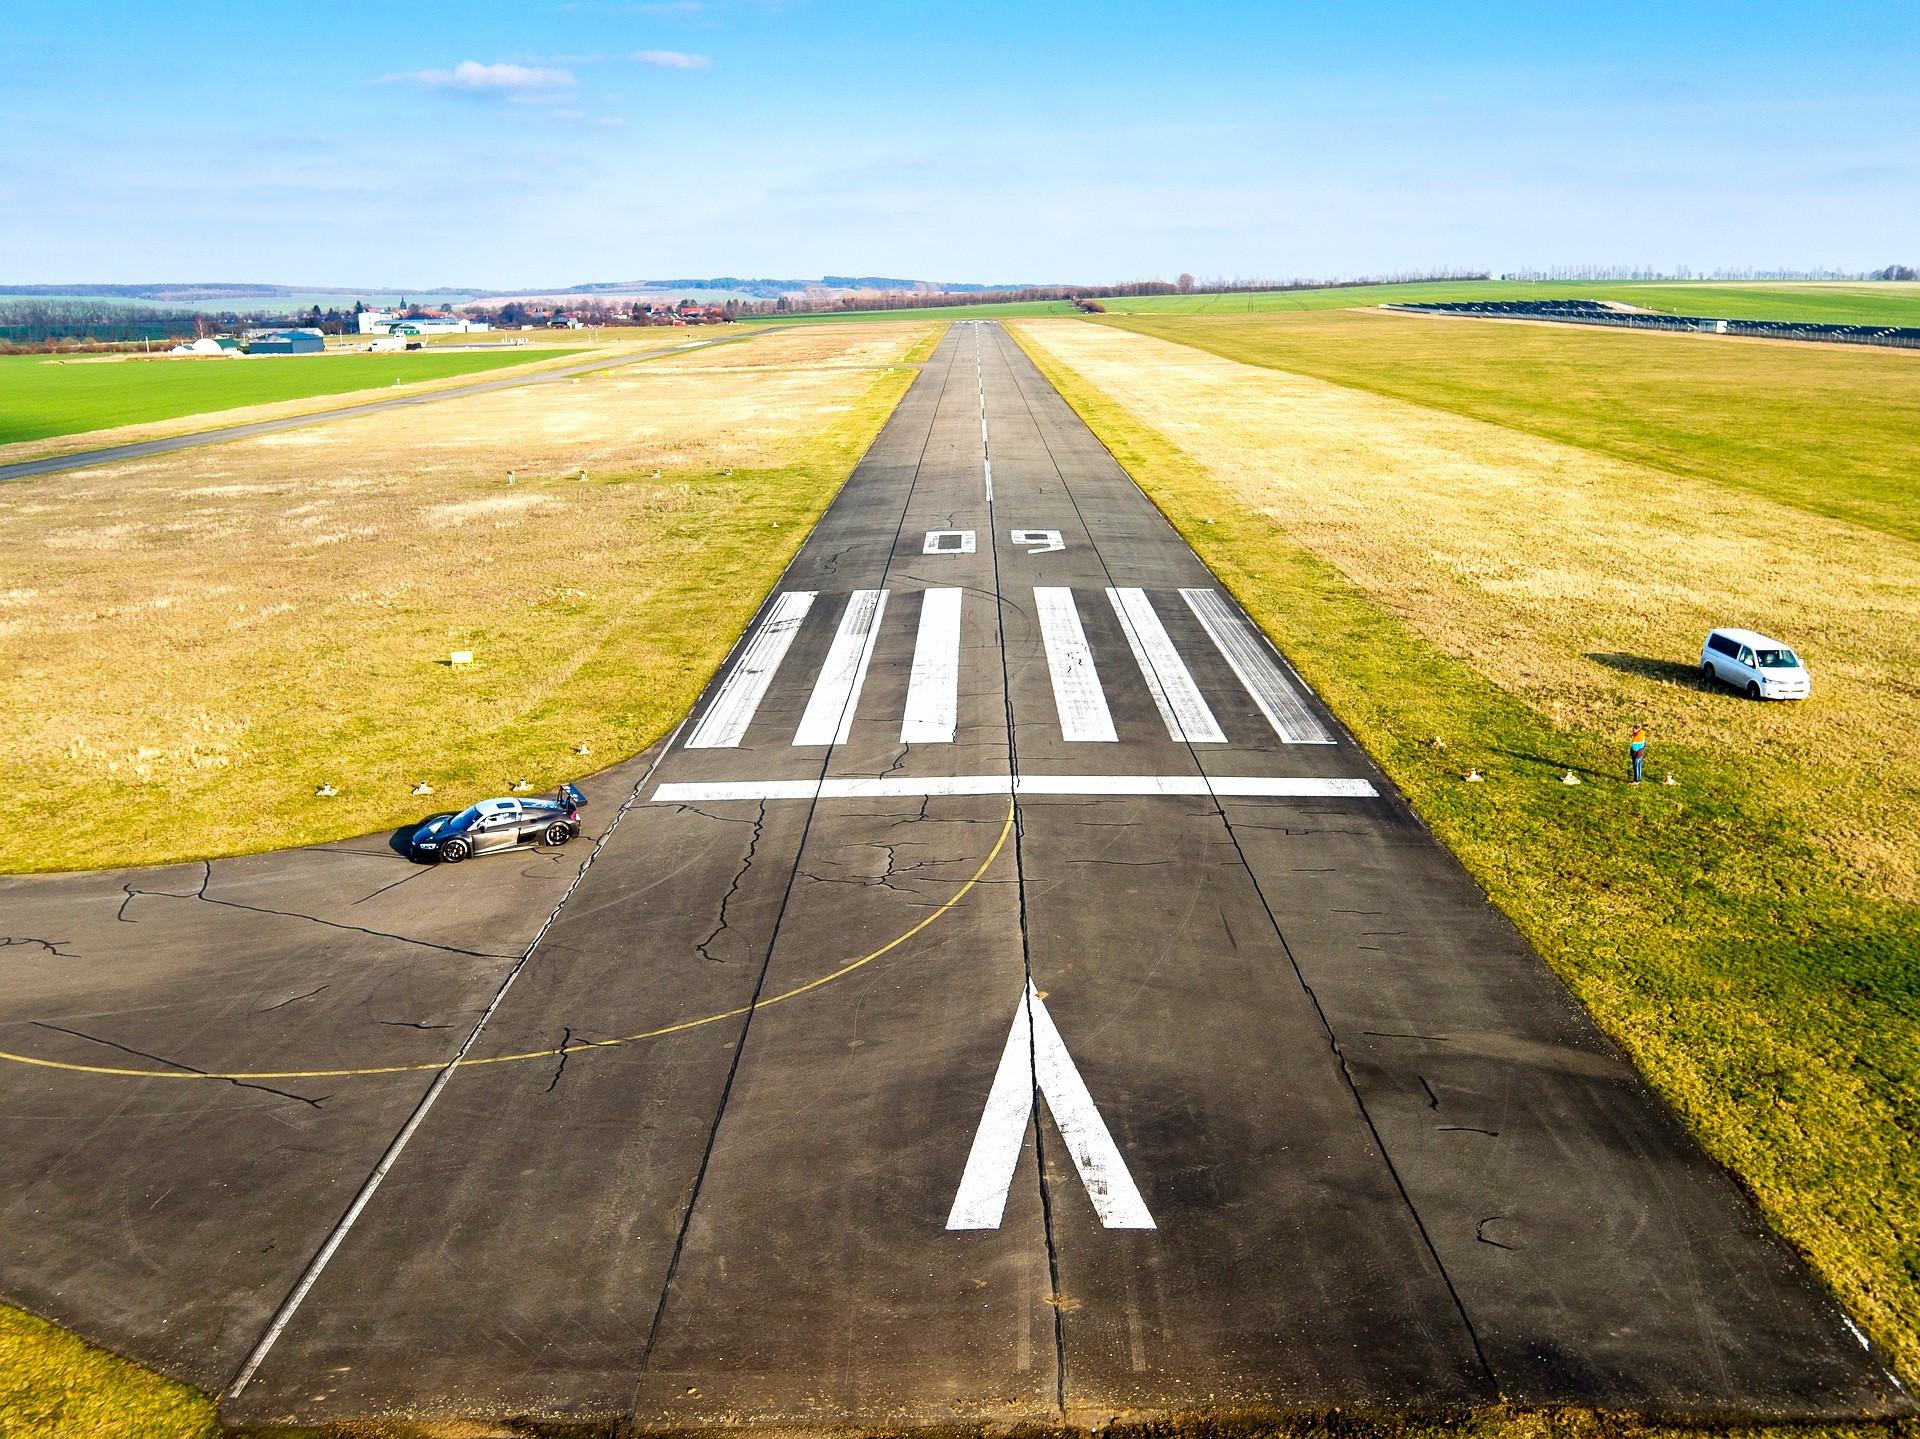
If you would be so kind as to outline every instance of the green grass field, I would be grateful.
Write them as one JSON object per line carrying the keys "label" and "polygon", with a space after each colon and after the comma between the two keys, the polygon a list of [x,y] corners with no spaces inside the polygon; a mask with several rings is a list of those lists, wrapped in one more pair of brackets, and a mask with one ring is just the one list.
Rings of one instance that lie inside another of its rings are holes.
{"label": "green grass field", "polygon": [[[1829,282],[1798,284],[1698,284],[1691,282],[1573,282],[1450,281],[1226,294],[1198,294],[1103,298],[1099,302],[1112,314],[1173,315],[1221,315],[1326,310],[1433,301],[1582,298],[1610,301],[1669,312],[1728,318],[1920,326],[1920,283]],[[794,322],[872,319],[1016,319],[1077,313],[1066,301],[1022,301],[906,310],[781,317]]]}
{"label": "green grass field", "polygon": [[[1327,315],[1247,321],[1169,318],[1117,320],[1262,367],[1281,364],[1380,394],[1416,393],[1503,427],[1440,421],[1456,450],[1437,448],[1418,411],[1287,380],[1260,416],[1227,403],[1267,382],[1202,390],[1157,412],[1183,444],[1141,420],[1170,384],[1166,346],[1136,362],[1064,336],[1021,335],[1030,353],[1508,915],[1907,1373],[1920,1378],[1920,1030],[1920,917],[1909,860],[1878,867],[1866,852],[1920,853],[1914,825],[1885,794],[1907,791],[1916,691],[1903,658],[1880,672],[1841,653],[1871,655],[1901,623],[1920,570],[1910,479],[1893,457],[1912,448],[1920,368],[1898,354],[1841,355],[1879,363],[1828,371],[1809,353],[1805,402],[1796,405],[1789,374],[1763,368],[1771,347],[1668,343],[1670,338]],[[1825,691],[1804,708],[1758,706],[1701,689],[1690,673],[1703,604],[1829,616]],[[1623,514],[1648,536],[1641,575],[1610,574],[1575,545],[1630,476]],[[1783,577],[1731,564],[1710,527],[1766,515],[1797,553],[1778,556]],[[1536,507],[1513,508],[1509,486],[1426,481],[1470,442],[1499,474],[1540,476]],[[1678,769],[1680,788],[1617,784],[1625,724],[1640,717],[1662,738],[1654,770]],[[1863,565],[1826,596],[1797,594],[1825,557]],[[1316,476],[1347,462],[1330,491],[1352,502],[1356,519],[1316,515]],[[1759,392],[1754,406],[1726,408],[1729,385]],[[1768,431],[1767,453],[1746,446],[1742,428]],[[1567,768],[1589,775],[1577,790],[1559,783]],[[1578,438],[1542,451],[1533,434]],[[1101,388],[1062,358],[1106,377]],[[1491,782],[1460,783],[1470,766]]]}
{"label": "green grass field", "polygon": [[493,352],[370,354],[265,357],[258,359],[78,359],[38,356],[0,356],[0,445],[264,404],[482,373],[552,357],[554,350],[530,348]]}
{"label": "green grass field", "polygon": [[1681,474],[1709,479],[1908,538],[1920,538],[1920,473],[1912,462],[1920,447],[1920,354],[1859,348],[1728,343],[1719,337],[1473,322],[1321,311],[1249,316],[1139,315],[1101,321],[1244,361],[1419,403]]}

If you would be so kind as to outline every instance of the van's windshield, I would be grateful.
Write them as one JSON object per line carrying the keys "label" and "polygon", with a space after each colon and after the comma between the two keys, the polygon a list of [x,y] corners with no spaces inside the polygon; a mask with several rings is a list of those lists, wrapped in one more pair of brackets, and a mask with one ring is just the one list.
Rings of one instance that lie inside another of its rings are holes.
{"label": "van's windshield", "polygon": [[1768,668],[1799,668],[1799,661],[1791,650],[1782,648],[1756,650],[1756,656],[1759,667]]}

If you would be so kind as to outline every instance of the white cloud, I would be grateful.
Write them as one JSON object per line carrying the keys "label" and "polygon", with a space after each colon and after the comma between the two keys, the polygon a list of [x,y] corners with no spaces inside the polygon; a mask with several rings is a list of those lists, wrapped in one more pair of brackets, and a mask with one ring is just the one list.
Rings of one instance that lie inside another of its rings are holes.
{"label": "white cloud", "polygon": [[435,90],[518,98],[553,94],[571,89],[575,83],[573,73],[568,69],[506,63],[488,64],[467,60],[450,69],[431,68],[385,76],[388,83],[411,83]]}
{"label": "white cloud", "polygon": [[638,63],[662,69],[685,71],[707,70],[711,65],[710,58],[703,55],[667,50],[646,50],[633,53],[632,59]]}

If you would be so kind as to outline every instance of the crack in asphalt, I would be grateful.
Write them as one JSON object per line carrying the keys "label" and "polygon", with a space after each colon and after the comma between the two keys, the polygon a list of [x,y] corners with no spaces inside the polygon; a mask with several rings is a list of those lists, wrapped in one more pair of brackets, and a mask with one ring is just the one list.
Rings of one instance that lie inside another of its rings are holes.
{"label": "crack in asphalt", "polygon": [[331,987],[330,984],[322,984],[315,989],[303,994],[294,996],[254,1012],[260,1014],[272,1012],[316,995]]}
{"label": "crack in asphalt", "polygon": [[218,1079],[237,1088],[256,1090],[302,1103],[318,1109],[330,1095],[313,1098],[264,1084],[224,1075],[214,1075],[205,1070],[178,1060],[138,1049],[101,1036],[40,1020],[31,1020],[32,1025],[107,1047],[129,1055],[149,1060],[181,1071]]}
{"label": "crack in asphalt", "polygon": [[757,850],[764,833],[767,800],[761,799],[758,805],[757,817],[752,821],[752,834],[741,864],[727,890],[721,898],[715,928],[694,947],[702,958],[711,963],[726,963],[710,952],[709,946],[730,928],[728,912],[731,903],[747,874],[752,868]]}
{"label": "crack in asphalt", "polygon": [[518,955],[471,949],[335,921],[297,911],[283,910],[213,897],[207,892],[212,876],[212,861],[202,861],[202,877],[196,892],[186,893],[140,889],[130,882],[121,886],[126,896],[116,914],[116,920],[127,923],[139,923],[127,913],[134,900],[147,897],[195,901],[244,912],[300,920],[335,929],[448,953],[483,958],[513,959]]}
{"label": "crack in asphalt", "polygon": [[556,1052],[558,1056],[558,1064],[544,1093],[552,1093],[566,1070],[573,1039],[571,1026],[563,1026],[563,1035],[561,1043]]}
{"label": "crack in asphalt", "polygon": [[23,946],[38,946],[51,955],[63,958],[77,959],[82,957],[60,947],[68,942],[29,936],[2,936],[0,940],[0,948]]}
{"label": "crack in asphalt", "polygon": [[352,902],[355,906],[369,901],[391,890],[433,871],[430,866],[421,866],[414,871],[395,880]]}

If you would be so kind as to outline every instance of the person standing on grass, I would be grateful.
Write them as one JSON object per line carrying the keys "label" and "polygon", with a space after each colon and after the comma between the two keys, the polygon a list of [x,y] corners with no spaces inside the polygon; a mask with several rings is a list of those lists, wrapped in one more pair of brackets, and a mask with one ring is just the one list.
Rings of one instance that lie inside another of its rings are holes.
{"label": "person standing on grass", "polygon": [[1631,783],[1636,786],[1642,783],[1642,778],[1645,752],[1647,745],[1646,733],[1643,726],[1636,724],[1631,730],[1629,738],[1629,748],[1632,778]]}

